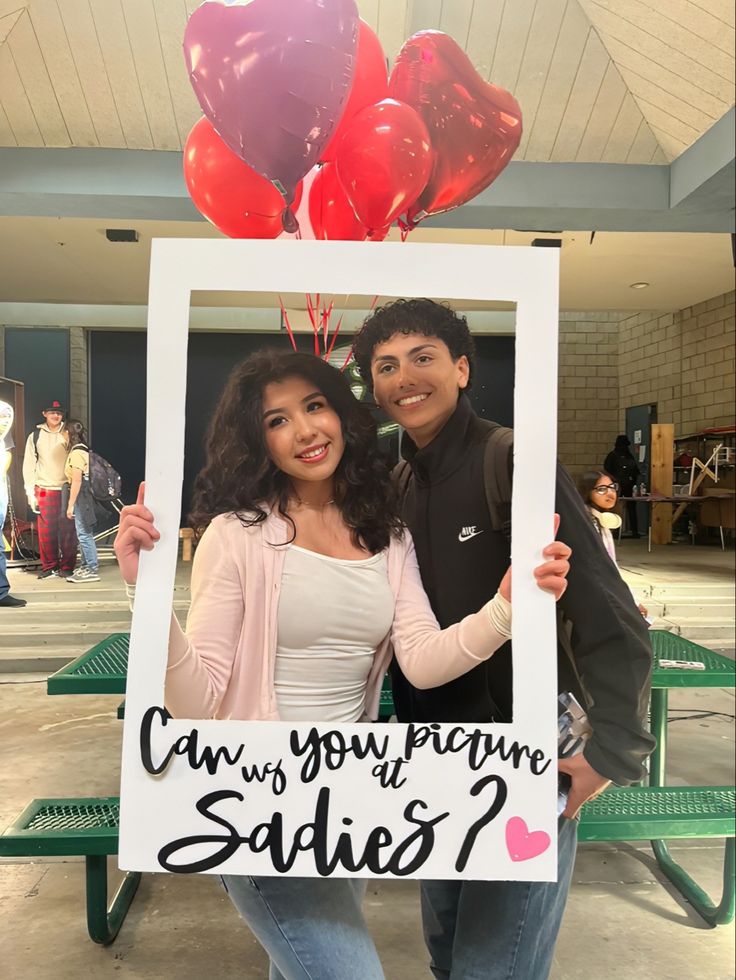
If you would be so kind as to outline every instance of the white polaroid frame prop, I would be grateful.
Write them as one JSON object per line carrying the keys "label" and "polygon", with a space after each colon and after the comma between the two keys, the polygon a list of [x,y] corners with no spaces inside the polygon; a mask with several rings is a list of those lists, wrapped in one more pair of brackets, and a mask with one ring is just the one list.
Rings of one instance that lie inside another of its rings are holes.
{"label": "white polaroid frame prop", "polygon": [[[397,243],[183,240],[153,241],[148,316],[146,499],[162,537],[154,550],[141,556],[133,619],[124,729],[121,804],[120,867],[130,870],[274,875],[550,880],[556,879],[557,731],[555,602],[534,585],[532,570],[541,560],[541,548],[552,539],[557,409],[558,253],[536,248]],[[446,296],[466,300],[512,301],[516,306],[515,467],[513,503],[514,721],[506,725],[340,725],[228,720],[167,720],[161,713],[177,551],[183,471],[187,342],[190,297],[192,290],[253,291],[393,296]]]}

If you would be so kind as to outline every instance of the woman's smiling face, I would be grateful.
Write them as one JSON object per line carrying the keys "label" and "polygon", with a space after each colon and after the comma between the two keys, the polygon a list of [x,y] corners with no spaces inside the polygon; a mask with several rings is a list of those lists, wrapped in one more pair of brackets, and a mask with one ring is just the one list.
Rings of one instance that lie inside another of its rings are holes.
{"label": "woman's smiling face", "polygon": [[267,384],[263,393],[263,420],[265,440],[270,457],[276,466],[295,481],[317,482],[331,480],[342,458],[345,446],[340,418],[322,393],[314,388],[314,383],[298,376]]}

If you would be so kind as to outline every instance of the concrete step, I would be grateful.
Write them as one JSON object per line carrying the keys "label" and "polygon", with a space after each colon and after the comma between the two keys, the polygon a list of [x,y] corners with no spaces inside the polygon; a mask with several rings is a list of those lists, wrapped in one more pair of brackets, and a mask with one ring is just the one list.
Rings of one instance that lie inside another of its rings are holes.
{"label": "concrete step", "polygon": [[[131,616],[128,601],[96,603],[82,601],[61,603],[38,603],[33,596],[24,608],[3,610],[2,625],[6,626],[11,624],[28,627],[44,624],[62,627],[73,632],[81,624],[126,620],[129,624]],[[189,606],[189,601],[180,600],[174,602],[173,607],[177,613],[186,612]]]}
{"label": "concrete step", "polygon": [[734,660],[734,653],[736,649],[736,641],[733,637],[722,640],[714,639],[709,636],[702,636],[697,634],[687,637],[690,641],[717,653],[728,656]]}
{"label": "concrete step", "polygon": [[[95,582],[88,585],[65,585],[52,591],[36,589],[27,591],[13,586],[12,593],[26,599],[35,605],[57,605],[64,608],[73,608],[75,604],[104,605],[124,606],[128,608],[128,600],[123,590],[118,587],[107,589],[100,589]],[[188,604],[189,600],[189,589],[177,589],[174,593],[174,602]]]}
{"label": "concrete step", "polygon": [[0,674],[9,673],[16,674],[30,672],[39,672],[47,676],[55,672],[88,650],[88,646],[79,646],[59,647],[52,649],[47,649],[43,647],[15,646],[8,646],[4,644],[0,653]]}
{"label": "concrete step", "polygon": [[678,618],[685,617],[689,619],[698,618],[704,622],[708,622],[715,619],[733,619],[734,608],[733,604],[716,602],[687,602],[680,600],[678,601],[668,601],[664,603],[662,615],[668,618]]}
{"label": "concrete step", "polygon": [[712,649],[734,646],[736,634],[733,621],[716,624],[705,624],[695,621],[686,622],[682,620],[679,625],[680,635],[707,648]]}
{"label": "concrete step", "polygon": [[14,648],[24,648],[37,651],[44,648],[52,651],[63,650],[65,655],[70,648],[80,648],[86,650],[112,633],[119,632],[128,632],[130,628],[130,619],[125,620],[109,620],[103,623],[77,624],[73,630],[66,627],[32,624],[20,629],[15,623],[3,632],[3,642],[0,651],[0,665],[4,662],[6,650]]}
{"label": "concrete step", "polygon": [[128,607],[124,605],[103,607],[78,603],[71,606],[61,606],[55,605],[39,606],[30,601],[24,609],[8,610],[9,616],[3,616],[3,626],[14,627],[32,632],[40,629],[61,630],[72,633],[80,629],[97,624],[106,624],[112,622],[127,622],[126,630],[130,628],[131,615]]}
{"label": "concrete step", "polygon": [[690,584],[653,584],[648,587],[649,593],[654,598],[660,598],[664,601],[675,598],[702,599],[707,601],[732,600],[736,599],[736,586],[731,583],[716,583],[712,585],[701,582]]}

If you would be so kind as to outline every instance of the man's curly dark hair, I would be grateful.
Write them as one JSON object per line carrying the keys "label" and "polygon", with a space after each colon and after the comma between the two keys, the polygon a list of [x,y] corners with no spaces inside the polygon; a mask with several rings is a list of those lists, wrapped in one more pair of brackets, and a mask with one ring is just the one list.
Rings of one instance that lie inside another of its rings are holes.
{"label": "man's curly dark hair", "polygon": [[378,308],[365,320],[353,343],[353,354],[361,376],[372,391],[371,362],[376,347],[397,334],[416,334],[441,339],[446,345],[454,361],[463,355],[467,357],[470,369],[468,389],[472,380],[475,346],[465,317],[459,314],[448,305],[424,298],[399,299]]}
{"label": "man's curly dark hair", "polygon": [[315,355],[289,351],[265,350],[253,354],[232,370],[210,423],[206,440],[206,461],[195,482],[190,525],[200,532],[219,514],[233,513],[246,527],[262,522],[270,508],[278,509],[295,529],[288,513],[289,500],[293,493],[289,477],[272,462],[266,446],[263,418],[263,391],[268,384],[301,377],[323,395],[340,418],[345,449],[334,475],[334,498],[355,544],[375,554],[387,547],[392,536],[400,534],[402,529],[395,492],[390,481],[388,460],[379,451],[376,424],[368,408],[355,399],[346,376]]}

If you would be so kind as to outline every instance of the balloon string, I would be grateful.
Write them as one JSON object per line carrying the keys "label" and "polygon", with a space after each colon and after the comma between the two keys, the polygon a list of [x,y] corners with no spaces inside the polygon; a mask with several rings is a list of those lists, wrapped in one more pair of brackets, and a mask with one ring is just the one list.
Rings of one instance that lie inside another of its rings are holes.
{"label": "balloon string", "polygon": [[346,358],[340,369],[341,372],[344,372],[348,365],[353,355],[353,349],[352,344]]}
{"label": "balloon string", "polygon": [[329,325],[334,306],[334,300],[330,302],[329,307],[323,307],[322,315],[323,337],[324,348],[327,352],[329,335]]}
{"label": "balloon string", "polygon": [[295,352],[297,351],[297,346],[293,332],[289,320],[287,312],[283,303],[281,295],[279,295],[279,302],[283,319],[292,347]]}
{"label": "balloon string", "polygon": [[[319,347],[319,329],[317,316],[314,303],[311,294],[306,294],[307,309],[313,329],[313,353],[318,357],[320,352]],[[316,294],[318,301],[319,299],[319,294]]]}
{"label": "balloon string", "polygon": [[326,355],[325,359],[328,360],[332,353],[339,334],[344,315],[344,311],[340,316],[340,317],[333,333],[332,339],[328,349]]}

